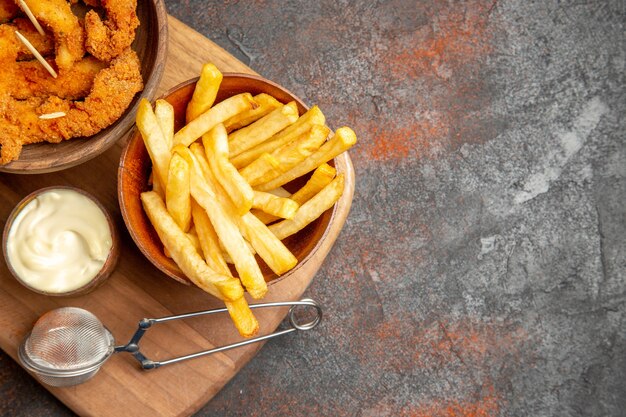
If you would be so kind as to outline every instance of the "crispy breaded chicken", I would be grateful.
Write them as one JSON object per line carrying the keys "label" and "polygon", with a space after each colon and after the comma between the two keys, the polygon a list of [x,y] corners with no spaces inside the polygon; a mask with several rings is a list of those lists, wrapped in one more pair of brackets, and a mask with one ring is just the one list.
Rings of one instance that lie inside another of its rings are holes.
{"label": "crispy breaded chicken", "polygon": [[131,45],[135,37],[135,31],[139,24],[139,20],[136,13],[137,0],[100,0],[100,4],[104,9],[106,13],[106,20],[103,22],[98,14],[93,10],[89,11],[85,16],[86,48],[89,53],[101,60],[107,61],[115,57]]}
{"label": "crispy breaded chicken", "polygon": [[[114,122],[120,117],[129,105],[135,94],[143,89],[143,82],[140,70],[140,62],[135,52],[128,48],[106,68],[100,71],[95,78],[90,92],[84,101],[72,101],[53,96],[46,98],[35,97],[25,100],[17,100],[5,93],[0,96],[0,164],[5,164],[18,158],[22,145],[45,141],[57,143],[65,139],[94,135]],[[39,115],[63,111],[65,116],[53,119],[40,119]]]}
{"label": "crispy breaded chicken", "polygon": [[85,53],[84,42],[84,31],[77,17],[73,13],[67,0],[24,0],[38,21],[44,26],[51,30],[54,36],[56,47],[56,63],[59,69],[69,67],[75,62],[81,59]]}
{"label": "crispy breaded chicken", "polygon": [[[19,31],[28,38],[43,55],[47,55],[51,53],[54,47],[50,38],[41,35],[34,29],[29,21],[19,18],[10,23],[0,25],[0,63],[2,70],[2,76],[0,76],[0,92],[7,94],[16,99],[24,99],[34,96],[45,97],[51,95],[56,95],[65,99],[75,99],[86,96],[91,89],[95,75],[108,65],[92,57],[83,58],[67,69],[59,69],[57,78],[53,78],[38,61],[32,60],[32,56],[26,48],[16,37],[15,30]],[[16,61],[16,59],[27,59],[31,61]]]}
{"label": "crispy breaded chicken", "polygon": [[58,70],[58,78],[53,78],[38,61],[24,61],[14,63],[14,70],[0,79],[0,91],[8,92],[14,99],[25,99],[31,97],[46,97],[52,95],[65,99],[78,99],[90,93],[95,77],[99,71],[107,67],[107,64],[91,56],[87,56],[69,68]]}
{"label": "crispy breaded chicken", "polygon": [[0,24],[11,20],[17,16],[20,10],[19,7],[15,4],[14,0],[0,0]]}
{"label": "crispy breaded chicken", "polygon": [[52,38],[46,34],[42,35],[35,29],[30,21],[26,18],[17,18],[10,22],[0,25],[0,37],[8,42],[5,46],[4,50],[0,51],[0,55],[5,56],[9,54],[19,60],[34,59],[32,54],[23,43],[19,41],[14,32],[17,30],[28,39],[35,48],[39,51],[42,56],[48,56],[54,52],[54,42]]}

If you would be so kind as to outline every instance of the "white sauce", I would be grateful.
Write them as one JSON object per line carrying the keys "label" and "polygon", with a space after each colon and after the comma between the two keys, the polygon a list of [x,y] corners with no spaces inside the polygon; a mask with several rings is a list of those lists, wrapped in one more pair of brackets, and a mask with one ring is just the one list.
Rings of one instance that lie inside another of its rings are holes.
{"label": "white sauce", "polygon": [[15,272],[24,283],[38,290],[51,293],[62,293],[78,289],[91,281],[102,268],[112,247],[112,238],[110,228],[104,213],[96,203],[87,197],[75,191],[67,189],[58,189],[44,192],[27,204],[16,217],[8,234],[7,245],[8,260]]}

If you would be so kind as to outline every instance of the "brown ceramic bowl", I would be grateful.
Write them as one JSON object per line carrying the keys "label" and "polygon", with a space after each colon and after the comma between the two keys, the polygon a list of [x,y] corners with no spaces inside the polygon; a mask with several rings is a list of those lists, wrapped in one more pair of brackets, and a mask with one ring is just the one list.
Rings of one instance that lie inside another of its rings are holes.
{"label": "brown ceramic bowl", "polygon": [[112,125],[93,136],[82,138],[74,138],[57,144],[45,143],[25,145],[19,159],[8,164],[0,166],[0,171],[25,174],[52,172],[72,167],[87,161],[106,151],[130,130],[134,123],[136,112],[140,98],[153,99],[155,95],[163,74],[167,50],[167,14],[163,0],[142,0],[137,2],[137,14],[141,23],[136,32],[136,37],[132,47],[137,53],[141,62],[141,71],[144,82],[144,90],[136,95],[123,115]]}
{"label": "brown ceramic bowl", "polygon": [[[140,199],[140,193],[149,190],[148,177],[152,165],[140,133],[135,129],[127,146],[122,153],[118,174],[118,195],[121,211],[128,230],[136,244],[149,261],[169,277],[186,284],[190,284],[189,280],[172,260],[164,255],[163,246],[144,212]],[[295,235],[288,237],[283,241],[299,261],[296,267],[280,277],[276,276],[257,255],[257,260],[260,265],[266,281],[271,284],[287,278],[297,272],[317,250],[334,218],[335,208],[332,208]],[[284,104],[296,100],[300,114],[304,113],[308,108],[301,100],[279,85],[257,76],[242,74],[225,73],[217,97],[216,102],[240,93],[249,92],[253,95],[261,93],[268,93]],[[175,132],[184,125],[186,106],[192,95],[198,78],[184,82],[165,93],[164,98],[173,105],[175,112]],[[283,186],[292,193],[300,188],[309,179],[310,173]]]}
{"label": "brown ceramic bowl", "polygon": [[[81,189],[69,186],[53,186],[40,189],[31,193],[19,202],[10,214],[5,224],[2,239],[2,244],[3,254],[9,270],[20,284],[31,290],[40,294],[52,296],[76,296],[85,294],[91,292],[103,283],[109,277],[116,267],[119,257],[120,252],[119,235],[114,222],[111,216],[100,202],[93,196]],[[47,292],[33,287],[24,282],[11,264],[8,252],[9,240],[9,232],[16,218],[23,208],[27,206],[30,202],[40,195],[55,190],[69,190],[74,191],[92,200],[100,209],[106,218],[112,238],[112,245],[106,260],[97,275],[84,285],[76,289],[65,292]]]}

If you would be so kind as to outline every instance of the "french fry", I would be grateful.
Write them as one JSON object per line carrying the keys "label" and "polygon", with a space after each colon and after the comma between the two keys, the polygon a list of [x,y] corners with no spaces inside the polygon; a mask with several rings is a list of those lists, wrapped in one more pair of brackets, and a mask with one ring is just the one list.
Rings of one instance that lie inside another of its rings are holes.
{"label": "french fry", "polygon": [[337,200],[341,197],[344,187],[344,178],[343,174],[339,174],[336,178],[316,195],[300,207],[293,219],[285,220],[269,226],[269,230],[279,239],[282,240],[289,236],[294,234],[301,230],[317,218],[334,205]]}
{"label": "french fry", "polygon": [[264,183],[281,175],[285,172],[281,167],[280,161],[270,154],[264,153],[255,161],[240,171],[239,171],[244,180],[252,186],[263,182],[261,179],[269,178]]}
{"label": "french fry", "polygon": [[166,205],[167,209],[178,225],[184,232],[188,231],[191,225],[191,207],[190,184],[190,169],[188,164],[183,157],[175,153],[171,158],[169,168],[168,180],[165,192],[166,194]]}
{"label": "french fry", "polygon": [[141,134],[148,152],[153,164],[153,172],[156,171],[156,175],[161,185],[167,184],[169,165],[171,155],[162,131],[156,116],[149,101],[143,98],[139,104],[136,119],[136,124]]}
{"label": "french fry", "polygon": [[331,182],[336,174],[336,169],[326,163],[325,163],[317,167],[305,185],[289,197],[294,201],[300,205],[304,204]]}
{"label": "french fry", "polygon": [[353,130],[348,127],[340,127],[336,132],[334,136],[320,147],[316,152],[311,155],[304,161],[278,177],[268,182],[254,187],[260,191],[268,191],[274,189],[287,183],[298,177],[303,175],[320,165],[327,162],[348,149],[355,144],[357,140],[356,135]]}
{"label": "french fry", "polygon": [[200,115],[177,132],[174,136],[174,146],[181,144],[187,147],[218,124],[241,112],[257,107],[250,93],[243,93],[231,97],[215,105],[205,112]]}
{"label": "french fry", "polygon": [[214,229],[206,212],[196,201],[192,199],[192,217],[199,240],[203,255],[207,265],[217,272],[222,273],[226,275],[230,275],[230,271],[222,255],[222,251],[219,243],[219,239]]}
{"label": "french fry", "polygon": [[266,93],[261,93],[253,97],[258,106],[256,109],[248,110],[232,117],[223,123],[228,133],[246,126],[256,121],[282,105],[278,100]]}
{"label": "french fry", "polygon": [[299,204],[289,198],[284,198],[276,196],[274,194],[258,191],[254,191],[254,200],[252,206],[256,209],[262,210],[264,212],[285,219],[290,219],[294,217],[299,207]]}
{"label": "french fry", "polygon": [[[222,256],[227,264],[235,265],[234,264],[234,262],[224,247],[221,242],[219,242],[221,251],[222,251]],[[253,255],[257,253],[248,241],[246,241],[248,248]]]}
{"label": "french fry", "polygon": [[[222,244],[233,261],[242,283],[253,298],[262,298],[267,291],[267,285],[252,253],[248,248],[245,240],[240,232],[237,224],[238,216],[228,197],[222,198],[222,191],[218,199],[217,191],[221,187],[214,178],[202,150],[195,147],[200,151],[195,154],[185,147],[177,146],[174,151],[181,154],[192,165],[190,187],[192,195],[198,204],[204,208]],[[224,200],[231,205],[224,204]]]}
{"label": "french fry", "polygon": [[270,153],[275,149],[288,143],[307,131],[314,125],[325,125],[325,117],[321,111],[317,106],[314,106],[297,119],[298,120],[266,141],[234,157],[231,157],[231,163],[238,169],[245,167],[258,158],[262,153]]}
{"label": "french fry", "polygon": [[159,99],[156,100],[154,112],[156,116],[164,136],[166,142],[169,150],[173,147],[174,126],[174,110],[172,105],[165,100]]}
{"label": "french fry", "polygon": [[249,212],[241,216],[240,225],[240,229],[245,238],[247,239],[259,255],[274,272],[279,276],[292,269],[297,263],[297,259],[281,241],[257,218]]}
{"label": "french fry", "polygon": [[[259,255],[276,274],[280,275],[294,267],[297,262],[296,258],[284,245],[281,241],[274,236],[264,224],[259,221],[255,216],[248,212],[241,216],[237,215],[236,209],[225,191],[219,184],[215,178],[203,153],[200,145],[193,144],[191,150],[196,157],[198,164],[205,173],[208,183],[213,183],[215,193],[220,205],[230,217],[238,226],[239,230],[252,247],[251,253],[257,252]],[[243,284],[251,295],[256,299],[255,294],[262,289],[266,290],[266,284],[264,280],[254,283],[250,283],[251,287],[242,279]],[[221,240],[236,268],[238,260],[227,248],[225,242]]]}
{"label": "french fry", "polygon": [[257,335],[259,328],[259,324],[252,312],[247,302],[244,297],[242,297],[235,301],[224,301],[231,318],[240,334],[245,337],[251,337]]}
{"label": "french fry", "polygon": [[268,182],[297,165],[318,149],[325,141],[330,131],[328,127],[320,125],[315,125],[308,131],[301,135],[293,141],[273,151],[271,154],[279,164],[277,169],[267,165],[266,159],[257,159],[240,171],[243,178],[252,186]]}
{"label": "french fry", "polygon": [[[195,229],[195,227],[193,227],[188,231],[190,232],[184,233],[192,244],[198,254],[203,254],[199,238]],[[231,275],[229,272],[228,274],[224,274],[229,276]]]}
{"label": "french fry", "polygon": [[[333,180],[336,174],[336,169],[326,163],[324,163],[315,170],[306,184],[293,194],[290,194],[281,187],[271,191],[273,192],[277,190],[284,190],[289,198],[300,206],[309,200]],[[281,218],[259,210],[250,211],[266,225]]]}
{"label": "french fry", "polygon": [[279,197],[288,198],[291,196],[291,193],[282,187],[277,187],[276,189],[268,191],[270,193]]}
{"label": "french fry", "polygon": [[[230,270],[223,257],[219,243],[219,239],[215,231],[205,210],[194,200],[192,200],[192,215],[194,224],[207,265],[214,270],[225,275],[230,275]],[[258,332],[259,326],[258,322],[250,309],[244,297],[234,301],[224,301],[232,320],[240,334],[245,337],[249,337],[253,336]]]}
{"label": "french fry", "polygon": [[224,75],[212,63],[208,63],[203,66],[191,100],[187,105],[186,114],[186,122],[188,123],[195,119],[201,114],[210,109],[214,102]]}
{"label": "french fry", "polygon": [[218,298],[235,301],[243,296],[243,289],[239,280],[216,272],[210,269],[197,252],[189,239],[176,224],[167,211],[164,203],[157,193],[150,191],[141,194],[141,200],[145,211],[165,247],[167,248],[175,262],[192,282],[202,289]]}
{"label": "french fry", "polygon": [[164,187],[160,184],[159,179],[159,178],[154,172],[154,167],[150,172],[148,183],[152,185],[152,190],[158,193],[161,198],[164,199],[165,197],[165,191]]}
{"label": "french fry", "polygon": [[219,183],[226,192],[235,206],[239,215],[242,215],[250,210],[252,206],[254,195],[252,188],[244,179],[233,165],[229,162],[228,157],[229,147],[227,134],[223,125],[219,124],[201,138],[204,146],[209,165],[215,177]]}
{"label": "french fry", "polygon": [[231,158],[265,141],[278,132],[297,121],[298,117],[298,110],[295,101],[288,104],[280,106],[265,116],[248,126],[232,133],[228,136],[229,142],[229,155]]}
{"label": "french fry", "polygon": [[321,125],[313,125],[309,132],[300,136],[293,141],[276,149],[270,154],[273,156],[281,163],[281,167],[288,167],[287,170],[299,163],[305,158],[316,150],[324,143],[330,132],[330,130],[327,126]]}

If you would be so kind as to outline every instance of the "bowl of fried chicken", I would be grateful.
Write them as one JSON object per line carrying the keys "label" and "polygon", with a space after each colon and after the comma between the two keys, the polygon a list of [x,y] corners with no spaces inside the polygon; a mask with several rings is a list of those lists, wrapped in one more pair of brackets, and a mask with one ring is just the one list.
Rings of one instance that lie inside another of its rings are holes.
{"label": "bowl of fried chicken", "polygon": [[133,125],[138,104],[142,98],[153,100],[163,73],[167,48],[167,13],[162,0],[0,0],[0,171],[15,173],[40,173],[56,171],[78,165],[104,152],[127,133]]}

